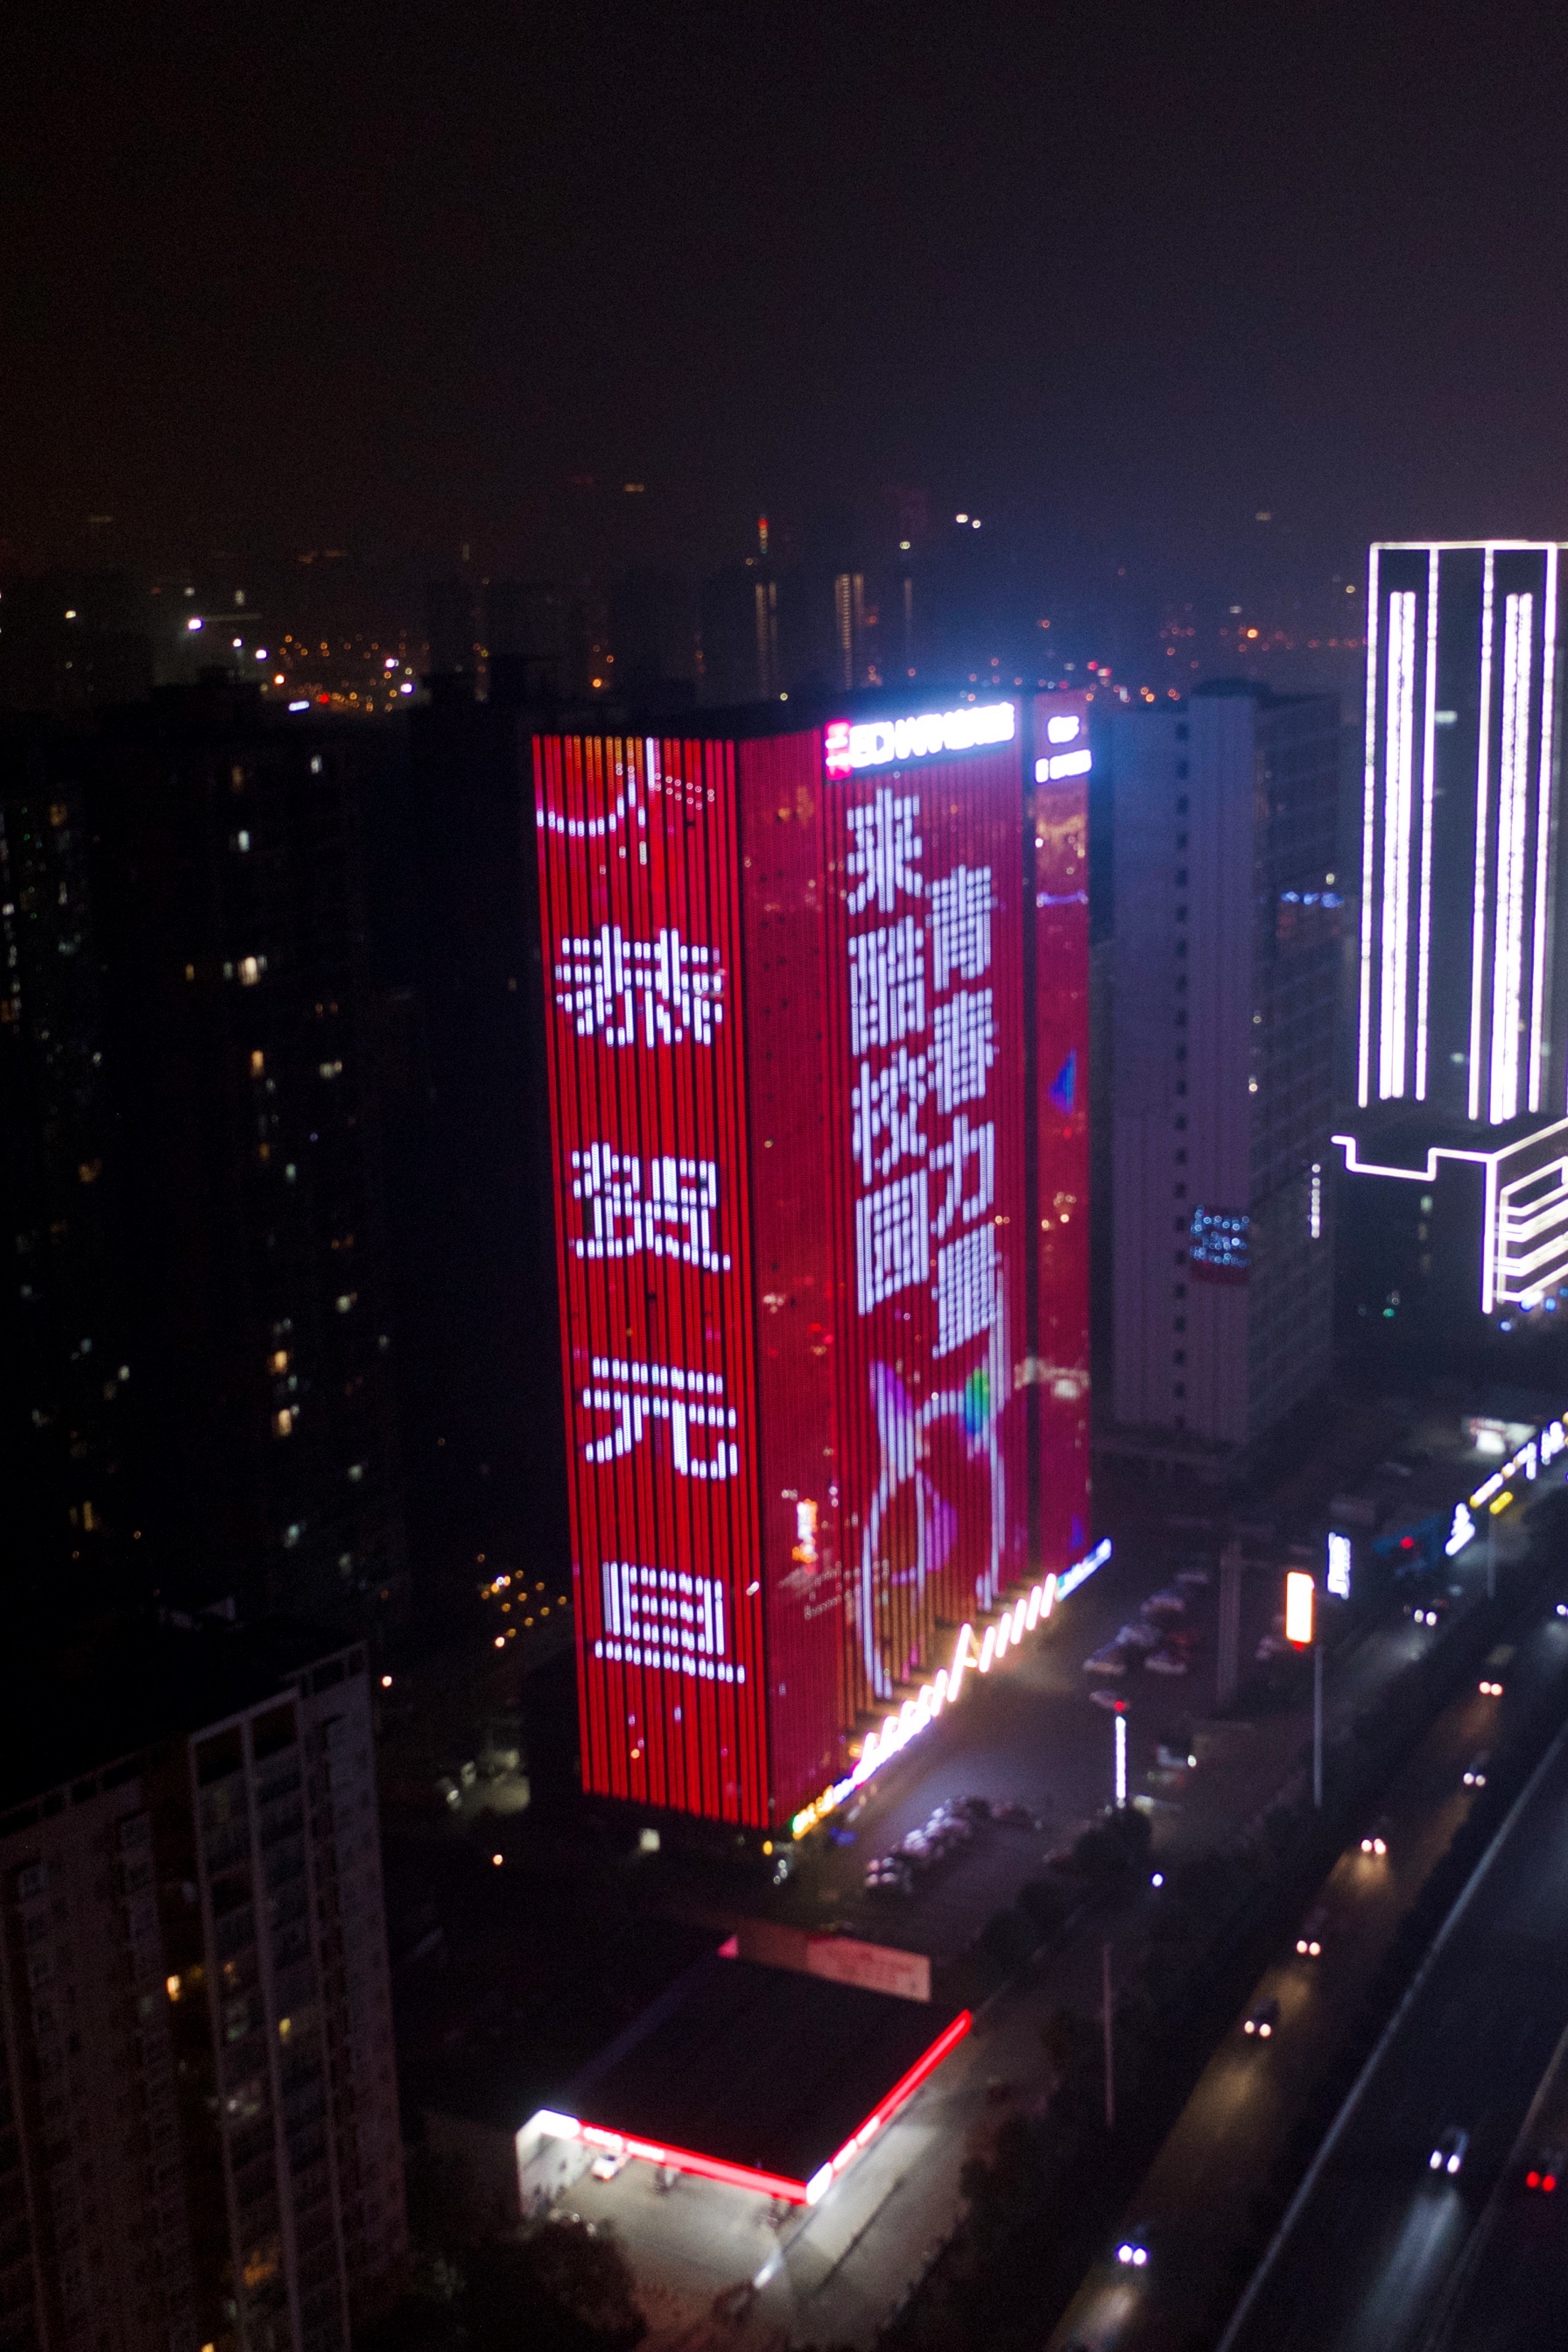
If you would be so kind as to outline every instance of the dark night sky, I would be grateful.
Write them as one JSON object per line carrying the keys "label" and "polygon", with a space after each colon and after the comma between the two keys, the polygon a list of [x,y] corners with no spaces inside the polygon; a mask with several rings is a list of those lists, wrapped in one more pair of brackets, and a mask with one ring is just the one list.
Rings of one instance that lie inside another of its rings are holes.
{"label": "dark night sky", "polygon": [[[103,546],[141,558],[342,543],[365,553],[478,544],[488,554],[570,562],[606,533],[695,562],[730,551],[749,515],[915,482],[1082,561],[1124,560],[1167,583],[1354,562],[1370,533],[1568,530],[1563,388],[1568,354],[1564,32],[1545,7],[1172,7],[840,5],[529,7],[511,0],[183,6],[86,0],[13,18],[1,125],[5,289],[0,355],[0,535],[23,562],[72,548],[89,512],[116,516]],[[572,473],[649,484],[637,509],[566,488]]]}

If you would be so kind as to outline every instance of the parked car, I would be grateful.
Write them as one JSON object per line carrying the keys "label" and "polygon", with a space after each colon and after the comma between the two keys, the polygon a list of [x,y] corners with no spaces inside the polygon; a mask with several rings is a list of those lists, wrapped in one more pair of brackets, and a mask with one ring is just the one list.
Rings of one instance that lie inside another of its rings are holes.
{"label": "parked car", "polygon": [[1117,1643],[1107,1643],[1083,1661],[1083,1671],[1088,1674],[1121,1677],[1124,1677],[1127,1672],[1126,1655]]}
{"label": "parked car", "polygon": [[1165,1769],[1192,1769],[1197,1765],[1197,1757],[1184,1742],[1167,1736],[1161,1738],[1156,1746],[1155,1756],[1156,1765]]}
{"label": "parked car", "polygon": [[1211,1581],[1211,1573],[1207,1567],[1193,1566],[1179,1570],[1173,1580],[1176,1587],[1188,1591],[1197,1591],[1207,1588]]}
{"label": "parked car", "polygon": [[1186,1595],[1173,1587],[1166,1587],[1148,1597],[1141,1605],[1141,1613],[1145,1618],[1180,1617],[1186,1614],[1187,1604]]}
{"label": "parked car", "polygon": [[1145,1652],[1152,1651],[1159,1645],[1162,1639],[1161,1630],[1146,1622],[1124,1624],[1114,1638],[1116,1644],[1123,1648]]}
{"label": "parked car", "polygon": [[1004,1825],[1032,1830],[1036,1829],[1038,1824],[1032,1813],[1019,1801],[1013,1801],[992,1805],[993,1819]]}
{"label": "parked car", "polygon": [[1186,1657],[1167,1645],[1149,1655],[1145,1662],[1146,1672],[1166,1676],[1183,1676],[1189,1671]]}

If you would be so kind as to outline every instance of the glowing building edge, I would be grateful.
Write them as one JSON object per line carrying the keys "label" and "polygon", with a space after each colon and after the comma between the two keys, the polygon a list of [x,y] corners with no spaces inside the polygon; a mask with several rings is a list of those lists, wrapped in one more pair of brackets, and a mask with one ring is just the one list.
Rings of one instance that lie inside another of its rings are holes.
{"label": "glowing building edge", "polygon": [[959,1627],[951,1662],[866,1736],[852,1769],[791,1818],[790,1832],[795,1840],[804,1837],[959,1698],[968,1672],[985,1675],[1024,1636],[1051,1617],[1057,1604],[1070,1597],[1112,1556],[1112,1542],[1107,1537],[1068,1571],[1049,1574],[977,1633],[972,1622]]}
{"label": "glowing building edge", "polygon": [[957,2014],[886,2095],[835,2155],[803,2182],[756,2168],[620,2133],[547,2108],[537,2111],[519,2136],[519,2142],[541,2138],[575,2139],[612,2156],[631,2157],[697,2177],[754,2190],[789,2203],[812,2207],[967,2035],[972,2025],[972,2012],[967,2009]]}

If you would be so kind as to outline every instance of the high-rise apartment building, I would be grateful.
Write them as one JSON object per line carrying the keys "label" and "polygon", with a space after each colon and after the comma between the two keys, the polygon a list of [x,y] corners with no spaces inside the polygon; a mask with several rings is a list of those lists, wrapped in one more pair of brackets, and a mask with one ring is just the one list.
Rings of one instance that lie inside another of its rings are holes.
{"label": "high-rise apartment building", "polygon": [[591,1790],[774,1833],[810,1820],[956,1695],[968,1664],[1036,1622],[1061,1575],[1087,1551],[1087,730],[1082,697],[1040,695],[912,709],[883,703],[728,713],[686,733],[543,734],[535,740],[536,803],[584,1775]]}
{"label": "high-rise apartment building", "polygon": [[143,1624],[55,1660],[7,1660],[0,1807],[0,2346],[44,2352],[347,2352],[352,2318],[392,2269],[406,2243],[366,1654],[360,1645],[331,1654],[267,1633]]}
{"label": "high-rise apartment building", "polygon": [[1559,804],[1563,655],[1560,543],[1498,541],[1374,545],[1370,556],[1354,1115],[1342,1141],[1351,1171],[1396,1180],[1384,1223],[1409,1227],[1406,1280],[1388,1294],[1390,1314],[1410,1307],[1424,1292],[1451,1325],[1455,1312],[1513,1318],[1556,1309],[1568,1273],[1568,944],[1563,934]]}
{"label": "high-rise apartment building", "polygon": [[1221,684],[1197,690],[1185,707],[1113,711],[1105,735],[1113,768],[1114,944],[1111,952],[1114,1421],[1127,1431],[1178,1433],[1205,1445],[1238,1448],[1266,1432],[1328,1375],[1332,1341],[1332,1253],[1328,1171],[1343,883],[1333,864],[1340,754],[1338,708],[1330,698],[1281,698],[1253,686]]}
{"label": "high-rise apartment building", "polygon": [[5,1588],[9,1610],[70,1594],[96,1606],[126,1571],[131,1537],[124,1458],[130,1367],[113,1171],[113,1124],[104,1065],[102,987],[92,908],[87,790],[91,750],[79,735],[44,721],[6,723],[0,738],[0,1456],[5,1462]]}
{"label": "high-rise apartment building", "polygon": [[264,709],[240,688],[167,689],[100,730],[92,751],[90,882],[103,1016],[102,1066],[112,1120],[103,1164],[116,1189],[128,1325],[139,1553],[152,1588],[196,1606],[232,1596],[246,1617],[277,1612],[361,1626],[399,1605],[406,1570],[396,1461],[375,1077],[377,1036],[368,975],[360,825],[383,745],[375,729]]}

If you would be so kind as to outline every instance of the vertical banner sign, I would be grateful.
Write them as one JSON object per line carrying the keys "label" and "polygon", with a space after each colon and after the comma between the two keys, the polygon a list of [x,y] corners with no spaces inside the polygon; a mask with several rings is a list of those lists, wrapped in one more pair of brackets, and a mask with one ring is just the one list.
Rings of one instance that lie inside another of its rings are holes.
{"label": "vertical banner sign", "polygon": [[536,743],[536,789],[568,1417],[584,1784],[592,1791],[761,1827],[768,1821],[758,1550],[736,792],[732,745],[610,738],[542,739]]}
{"label": "vertical banner sign", "polygon": [[1034,703],[1034,780],[1031,801],[1034,893],[1034,1037],[1036,1078],[1038,1331],[1033,1375],[1039,1433],[1040,1569],[1061,1571],[1084,1555],[1090,1544],[1089,1168],[1089,1017],[1088,797],[1092,769],[1087,698],[1079,693],[1038,695]]}
{"label": "vertical banner sign", "polygon": [[998,730],[946,757],[942,720],[854,730],[842,721],[824,733],[831,1181],[845,1292],[838,1340],[842,1452],[841,1515],[853,1705],[879,1708],[933,1655],[938,1627],[989,1608],[1023,1572],[1028,1506],[1026,1427],[1020,1397],[1025,1328],[1022,794],[1014,706],[997,705]]}

